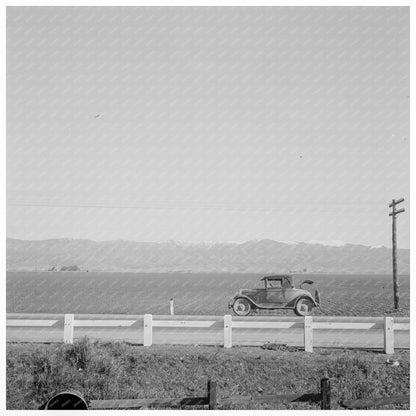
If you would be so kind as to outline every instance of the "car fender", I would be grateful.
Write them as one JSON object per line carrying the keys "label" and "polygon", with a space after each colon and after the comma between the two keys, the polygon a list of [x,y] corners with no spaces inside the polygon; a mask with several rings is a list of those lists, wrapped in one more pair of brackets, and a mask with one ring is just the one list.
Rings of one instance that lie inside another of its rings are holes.
{"label": "car fender", "polygon": [[304,288],[302,287],[304,284],[311,285],[315,283],[311,280],[305,280],[300,284],[299,288],[302,289]]}
{"label": "car fender", "polygon": [[230,306],[231,307],[233,307],[234,304],[237,299],[241,299],[242,298],[247,300],[253,305],[258,308],[260,308],[262,307],[255,302],[249,297],[245,295],[237,295],[233,300]]}
{"label": "car fender", "polygon": [[306,298],[311,300],[314,306],[315,307],[319,306],[314,299],[311,294],[307,293],[303,293],[298,296],[290,301],[287,305],[289,307],[294,307],[300,298]]}

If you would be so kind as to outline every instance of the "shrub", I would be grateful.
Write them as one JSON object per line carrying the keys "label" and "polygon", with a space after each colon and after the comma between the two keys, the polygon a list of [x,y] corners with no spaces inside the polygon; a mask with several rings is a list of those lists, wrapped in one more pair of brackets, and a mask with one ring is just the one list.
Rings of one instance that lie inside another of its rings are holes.
{"label": "shrub", "polygon": [[71,345],[65,345],[64,357],[70,364],[78,370],[84,371],[88,369],[92,359],[92,345],[90,341],[87,337],[85,337]]}

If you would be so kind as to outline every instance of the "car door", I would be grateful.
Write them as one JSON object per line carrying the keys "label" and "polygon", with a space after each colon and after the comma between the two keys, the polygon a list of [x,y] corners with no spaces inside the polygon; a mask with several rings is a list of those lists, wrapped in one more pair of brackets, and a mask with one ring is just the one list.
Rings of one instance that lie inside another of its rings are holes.
{"label": "car door", "polygon": [[299,295],[299,290],[293,287],[292,283],[288,280],[285,277],[282,282],[282,300],[283,306],[287,306],[294,299]]}
{"label": "car door", "polygon": [[270,281],[266,289],[266,303],[277,304],[281,305],[285,302],[284,295],[284,291],[282,287],[282,281],[280,280],[273,280],[275,281]]}

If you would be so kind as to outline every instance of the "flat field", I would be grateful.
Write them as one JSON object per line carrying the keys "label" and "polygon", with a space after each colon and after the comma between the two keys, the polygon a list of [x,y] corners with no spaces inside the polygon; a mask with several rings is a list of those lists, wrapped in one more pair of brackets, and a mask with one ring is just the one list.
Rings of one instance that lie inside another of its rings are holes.
{"label": "flat field", "polygon": [[[227,303],[239,288],[261,287],[261,275],[245,274],[207,274],[163,273],[158,274],[106,272],[7,272],[7,312],[34,313],[89,313],[118,314],[169,314],[169,300],[174,297],[175,315],[223,315],[229,313]],[[294,277],[296,287],[304,280],[309,279],[314,281],[311,291],[318,287],[321,294],[321,307],[314,310],[314,315],[349,316],[378,316],[382,315],[401,316],[409,316],[410,309],[410,276],[400,276],[400,311],[393,311],[393,292],[391,275],[319,275],[303,274]],[[292,311],[279,310],[272,313],[278,315],[293,315]]]}

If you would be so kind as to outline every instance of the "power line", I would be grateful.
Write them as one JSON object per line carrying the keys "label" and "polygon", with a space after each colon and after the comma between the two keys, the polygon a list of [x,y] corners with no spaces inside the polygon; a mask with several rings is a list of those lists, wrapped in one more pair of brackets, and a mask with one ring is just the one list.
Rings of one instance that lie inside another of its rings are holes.
{"label": "power line", "polygon": [[[340,211],[340,207],[344,207],[344,204],[338,203],[327,203],[325,206],[320,203],[312,203],[302,204],[302,207],[295,204],[282,204],[281,208],[273,206],[269,207],[265,206],[261,207],[239,207],[227,205],[205,204],[191,204],[187,203],[183,204],[170,202],[153,204],[117,204],[95,203],[76,203],[72,204],[48,202],[15,202],[7,202],[7,206],[25,207],[76,208],[89,208],[112,209],[132,209],[155,210],[184,209],[208,209],[228,211],[249,212],[283,212],[290,208],[295,211],[308,210],[310,206],[319,206],[319,212],[327,212]],[[361,207],[360,212],[374,212],[374,209],[362,209]],[[345,204],[346,207],[351,204]]]}

